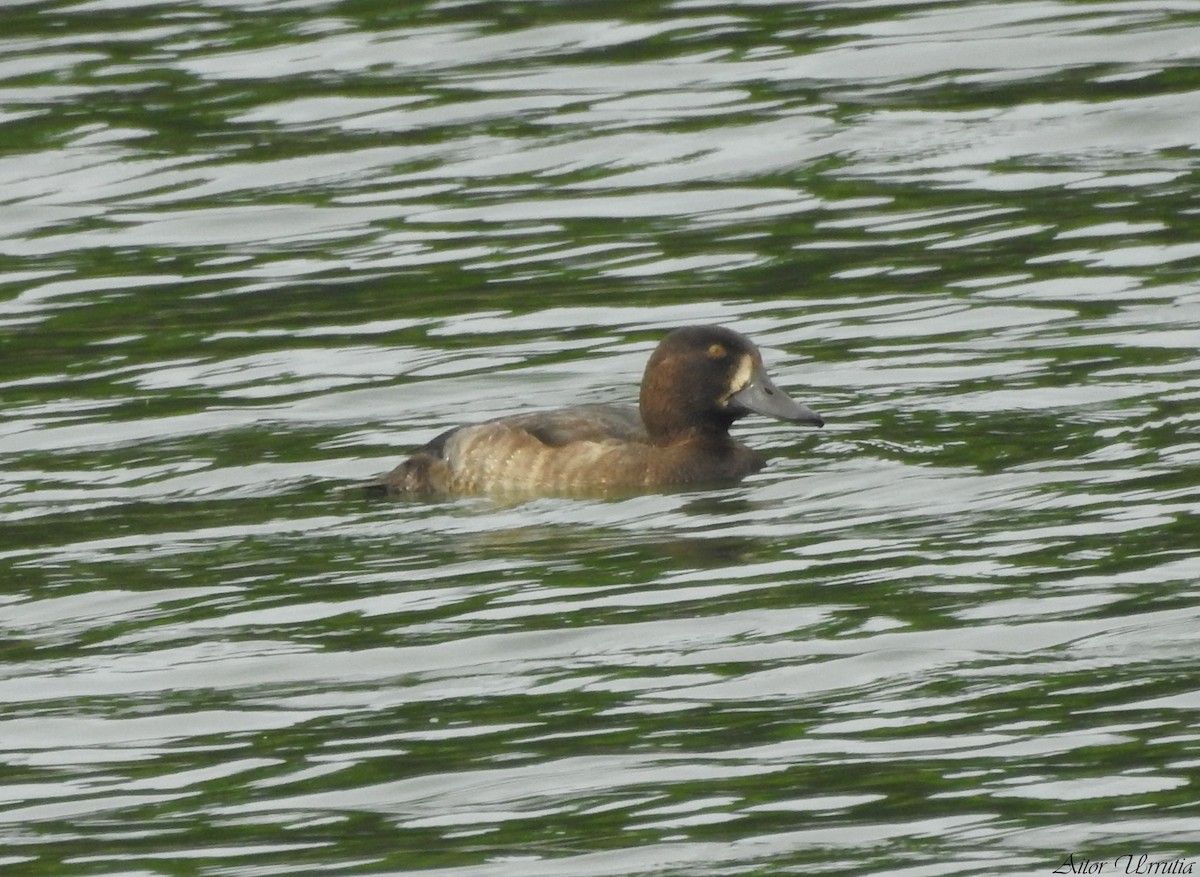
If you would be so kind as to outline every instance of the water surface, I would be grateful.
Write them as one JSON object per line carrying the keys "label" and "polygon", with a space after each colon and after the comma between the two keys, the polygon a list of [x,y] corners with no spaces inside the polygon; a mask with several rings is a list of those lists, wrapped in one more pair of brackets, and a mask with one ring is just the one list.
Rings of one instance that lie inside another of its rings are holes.
{"label": "water surface", "polygon": [[[1200,5],[1194,2],[937,4],[608,3],[27,2],[0,12],[0,561],[7,586],[0,595],[0,865],[31,875],[429,874],[433,877],[834,873],[1047,874],[1073,855],[1117,872],[1145,861],[1200,863],[1197,763],[1200,399]],[[779,382],[827,417],[822,432],[750,418],[737,431],[774,461],[737,487],[595,501],[369,503],[339,493],[455,423],[561,404],[633,400],[647,354],[670,327],[726,323],[758,340]]]}

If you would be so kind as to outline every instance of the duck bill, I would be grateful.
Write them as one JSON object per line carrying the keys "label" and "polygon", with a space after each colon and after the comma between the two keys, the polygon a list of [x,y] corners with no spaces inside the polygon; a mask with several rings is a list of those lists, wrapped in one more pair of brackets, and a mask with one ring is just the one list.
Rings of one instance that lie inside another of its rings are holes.
{"label": "duck bill", "polygon": [[749,383],[730,397],[730,404],[736,408],[786,421],[811,425],[819,427],[824,426],[824,420],[816,413],[806,406],[795,401],[773,383],[768,375],[759,367],[753,374]]}

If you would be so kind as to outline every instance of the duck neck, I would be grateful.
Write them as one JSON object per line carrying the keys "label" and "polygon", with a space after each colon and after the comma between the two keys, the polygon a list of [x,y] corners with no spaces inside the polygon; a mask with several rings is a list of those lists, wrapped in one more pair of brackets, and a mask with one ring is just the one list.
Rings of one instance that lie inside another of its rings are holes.
{"label": "duck neck", "polygon": [[640,412],[650,444],[664,446],[683,441],[693,441],[709,445],[727,444],[730,440],[729,429],[734,419],[720,416],[710,411],[693,411],[684,406],[662,406],[648,403],[643,394]]}

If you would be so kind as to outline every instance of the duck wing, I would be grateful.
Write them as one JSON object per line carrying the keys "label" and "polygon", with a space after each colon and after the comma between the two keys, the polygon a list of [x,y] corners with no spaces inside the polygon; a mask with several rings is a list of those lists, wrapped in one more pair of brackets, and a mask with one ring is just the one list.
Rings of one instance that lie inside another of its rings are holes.
{"label": "duck wing", "polygon": [[592,404],[505,418],[501,422],[513,429],[527,432],[548,447],[560,447],[577,442],[613,443],[618,442],[646,443],[647,435],[637,406]]}

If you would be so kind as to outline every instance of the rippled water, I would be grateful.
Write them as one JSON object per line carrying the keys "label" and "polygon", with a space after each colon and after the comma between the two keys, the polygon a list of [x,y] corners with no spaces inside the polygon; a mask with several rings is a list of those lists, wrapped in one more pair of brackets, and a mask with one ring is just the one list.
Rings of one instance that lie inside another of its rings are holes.
{"label": "rippled water", "polygon": [[[239,875],[428,873],[434,877],[755,874],[1043,874],[1090,859],[1116,874],[1169,861],[1199,865],[1200,682],[1200,3],[677,3],[27,2],[0,10],[0,547],[0,777],[0,864],[15,874]],[[369,503],[335,489],[386,469],[449,424],[580,401],[631,401],[647,354],[671,326],[728,323],[759,340],[780,383],[828,418],[822,432],[744,420],[738,433],[775,460],[737,488],[593,501]]]}

